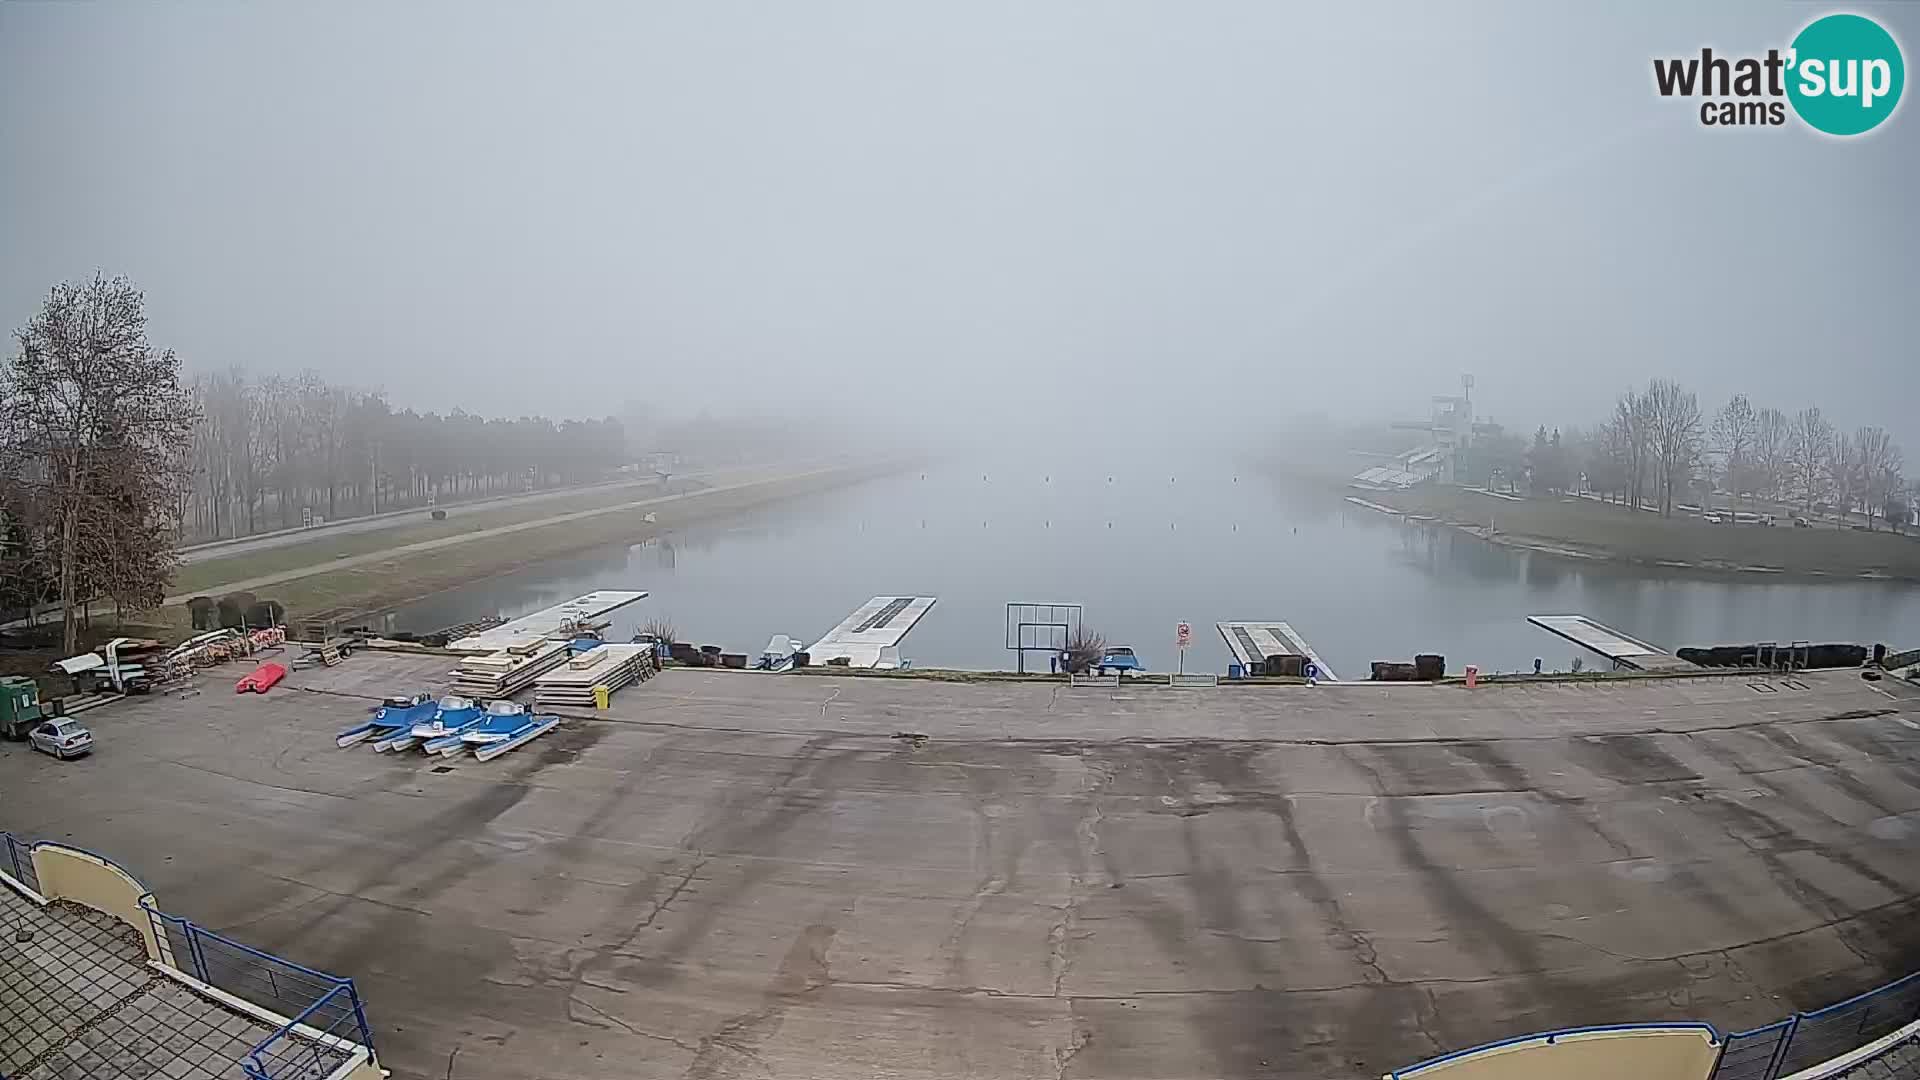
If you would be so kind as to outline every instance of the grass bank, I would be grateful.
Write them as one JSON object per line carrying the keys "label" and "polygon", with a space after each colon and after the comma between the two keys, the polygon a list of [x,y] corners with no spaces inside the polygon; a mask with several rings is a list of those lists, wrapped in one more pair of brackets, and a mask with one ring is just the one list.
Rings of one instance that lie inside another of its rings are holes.
{"label": "grass bank", "polygon": [[1500,544],[1579,558],[1602,559],[1656,566],[1756,575],[1868,578],[1920,581],[1920,538],[1891,533],[1829,528],[1716,524],[1691,516],[1669,517],[1581,498],[1545,497],[1514,501],[1456,487],[1430,486],[1399,491],[1359,493],[1361,497],[1408,515],[1422,515]]}
{"label": "grass bank", "polygon": [[178,568],[168,594],[193,592],[337,559],[368,554],[400,546],[602,507],[607,507],[674,494],[693,494],[707,488],[777,474],[769,469],[740,469],[702,479],[674,480],[670,488],[654,483],[610,485],[521,504],[491,507],[481,504],[464,509],[451,507],[445,520],[398,520],[389,528],[318,535],[309,540],[261,549],[214,555]]}
{"label": "grass bank", "polygon": [[[701,520],[848,485],[880,474],[880,468],[831,470],[748,482],[648,502],[645,506],[604,512],[568,521],[515,527],[512,532],[469,539],[443,537],[428,550],[396,551],[391,558],[380,558],[377,552],[352,556],[351,564],[337,568],[321,567],[254,590],[261,596],[278,599],[286,606],[290,619],[352,616],[400,605],[443,590],[561,556],[612,545],[635,543]],[[170,621],[184,621],[185,609],[176,603],[166,609]],[[475,528],[470,524],[460,531],[463,535]]]}

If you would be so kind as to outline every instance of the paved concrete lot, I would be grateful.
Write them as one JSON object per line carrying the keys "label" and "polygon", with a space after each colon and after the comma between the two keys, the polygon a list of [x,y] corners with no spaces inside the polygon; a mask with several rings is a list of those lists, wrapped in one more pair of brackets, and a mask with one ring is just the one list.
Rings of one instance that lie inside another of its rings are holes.
{"label": "paved concrete lot", "polygon": [[143,876],[168,908],[361,983],[385,1062],[404,1076],[1364,1077],[1451,1048],[1560,1025],[1685,1018],[1740,1028],[1838,999],[1920,966],[1920,717],[1908,690],[1837,673],[1756,689],[1740,678],[1464,688],[1358,686],[1170,691],[675,671],[620,693],[610,716],[579,720],[489,765],[335,748],[331,738],[384,694],[445,683],[446,659],[364,653],[262,697],[235,697],[227,670],[200,695],[124,703],[90,713],[99,753],[64,765],[9,745],[0,755],[0,824],[109,852]]}

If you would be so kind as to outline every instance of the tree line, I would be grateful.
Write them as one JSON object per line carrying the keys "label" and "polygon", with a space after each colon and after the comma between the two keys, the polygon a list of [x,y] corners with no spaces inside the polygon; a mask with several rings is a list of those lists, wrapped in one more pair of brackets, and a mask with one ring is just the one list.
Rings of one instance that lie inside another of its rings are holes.
{"label": "tree line", "polygon": [[331,385],[317,374],[253,376],[238,368],[194,377],[189,387],[196,414],[187,464],[193,482],[183,491],[177,513],[189,537],[220,538],[304,524],[308,513],[327,519],[423,506],[442,500],[515,492],[601,479],[631,460],[623,427],[617,419],[553,421],[544,417],[486,418],[457,409],[446,415],[394,409],[381,393]]}
{"label": "tree line", "polygon": [[1733,505],[1743,501],[1797,507],[1807,516],[1819,512],[1860,516],[1870,530],[1878,521],[1899,527],[1908,519],[1913,493],[1905,476],[1902,449],[1884,428],[1863,425],[1849,433],[1840,429],[1815,405],[1792,411],[1755,406],[1745,394],[1735,394],[1709,416],[1695,394],[1674,381],[1657,378],[1621,394],[1607,420],[1590,430],[1536,431],[1532,446],[1521,452],[1529,484],[1540,491],[1586,490],[1622,503],[1671,515],[1678,502],[1691,501],[1702,507],[1713,507],[1716,495]]}

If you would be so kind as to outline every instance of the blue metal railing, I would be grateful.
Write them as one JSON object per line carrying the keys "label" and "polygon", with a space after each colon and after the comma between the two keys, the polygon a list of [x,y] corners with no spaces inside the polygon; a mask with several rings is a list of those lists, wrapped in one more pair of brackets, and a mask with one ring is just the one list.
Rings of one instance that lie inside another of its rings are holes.
{"label": "blue metal railing", "polygon": [[[251,1080],[323,1080],[360,1046],[372,1060],[374,1046],[365,1011],[353,981],[300,965],[201,927],[187,919],[158,910],[150,893],[139,897],[164,962],[176,970],[243,1001],[290,1019],[253,1048],[240,1063]],[[0,831],[0,868],[37,892],[39,887],[32,861],[33,845]],[[59,845],[115,865],[111,860],[69,845]]]}
{"label": "blue metal railing", "polygon": [[325,1080],[353,1050],[353,1043],[368,1047],[364,1011],[350,980],[344,980],[251,1050],[242,1064],[251,1080]]}
{"label": "blue metal railing", "polygon": [[16,839],[11,833],[0,832],[0,867],[17,881],[38,893],[39,884],[31,856],[31,845]]}
{"label": "blue metal railing", "polygon": [[154,908],[147,898],[142,898],[156,936],[164,940],[176,969],[238,998],[281,1015],[294,1017],[252,1049],[241,1065],[253,1080],[319,1080],[329,1075],[357,1044],[372,1056],[374,1049],[370,1029],[353,981],[293,963]]}
{"label": "blue metal railing", "polygon": [[1792,1020],[1784,1020],[1748,1031],[1727,1035],[1712,1076],[1718,1080],[1767,1080],[1772,1077],[1792,1032]]}
{"label": "blue metal railing", "polygon": [[[1776,1080],[1837,1057],[1893,1033],[1920,1019],[1920,972],[1821,1009],[1798,1014],[1762,1028],[1730,1035],[1711,1080]],[[1769,1041],[1776,1045],[1764,1070],[1757,1068],[1758,1050],[1734,1058],[1735,1045],[1765,1046]]]}

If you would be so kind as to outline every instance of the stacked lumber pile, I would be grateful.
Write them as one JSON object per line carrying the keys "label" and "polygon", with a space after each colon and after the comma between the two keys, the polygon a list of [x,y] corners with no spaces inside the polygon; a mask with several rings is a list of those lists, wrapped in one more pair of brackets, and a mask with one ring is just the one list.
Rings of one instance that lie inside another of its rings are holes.
{"label": "stacked lumber pile", "polygon": [[610,694],[633,682],[648,679],[654,674],[652,644],[636,643],[632,644],[605,644],[575,655],[563,666],[557,667],[537,679],[535,705],[541,708],[564,707],[595,708],[594,689],[604,685]]}
{"label": "stacked lumber pile", "polygon": [[539,676],[566,662],[570,652],[567,642],[531,637],[512,642],[499,651],[463,658],[454,673],[454,693],[478,699],[488,699],[508,697],[529,685]]}

